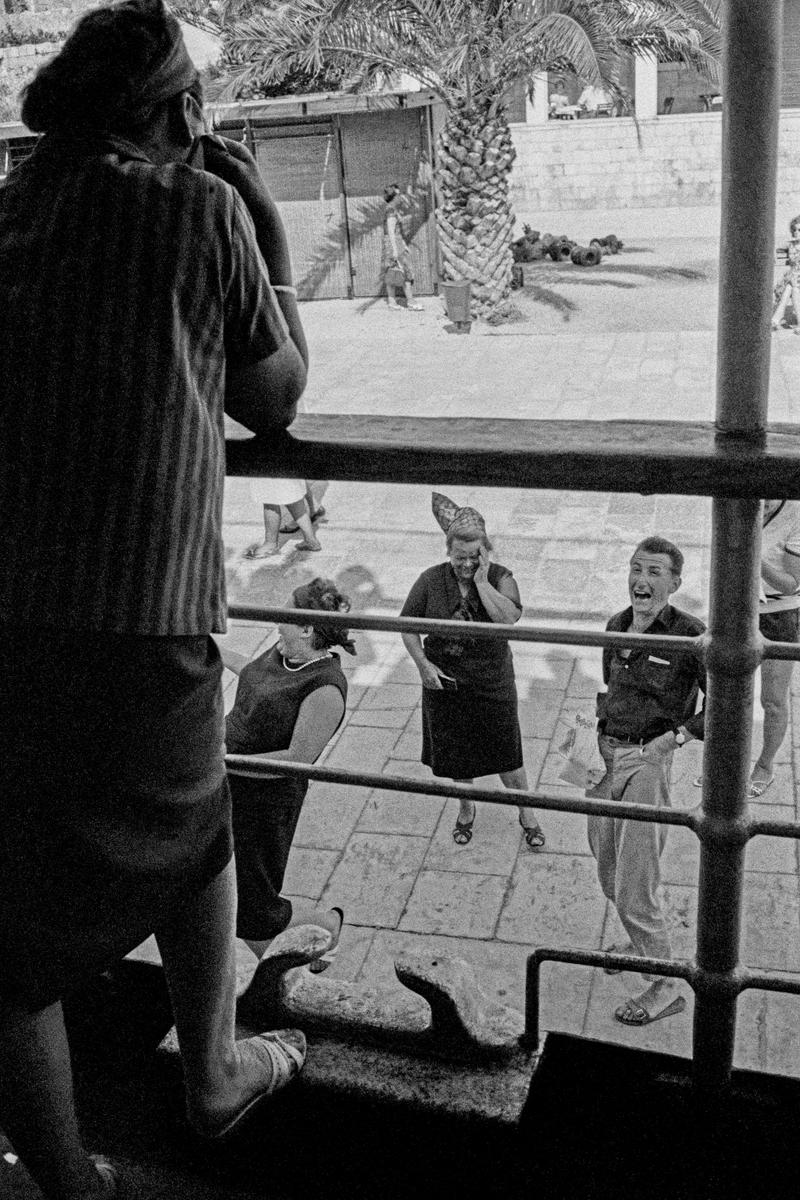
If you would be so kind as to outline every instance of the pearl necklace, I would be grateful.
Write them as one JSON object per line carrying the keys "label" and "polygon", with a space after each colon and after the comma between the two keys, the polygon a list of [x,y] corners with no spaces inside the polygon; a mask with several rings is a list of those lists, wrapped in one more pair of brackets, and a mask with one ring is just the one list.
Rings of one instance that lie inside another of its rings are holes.
{"label": "pearl necklace", "polygon": [[297,666],[290,666],[286,658],[282,654],[281,657],[284,668],[288,671],[292,672],[296,672],[301,670],[315,662],[323,661],[323,659],[332,657],[330,652],[326,652],[326,653],[315,658],[302,663]]}

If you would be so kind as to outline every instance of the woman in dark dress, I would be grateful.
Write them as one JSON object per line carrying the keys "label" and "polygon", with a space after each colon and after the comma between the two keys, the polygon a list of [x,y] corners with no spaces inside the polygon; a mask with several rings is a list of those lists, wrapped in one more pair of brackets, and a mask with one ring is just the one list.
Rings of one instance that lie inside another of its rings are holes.
{"label": "woman in dark dress", "polygon": [[[423,641],[417,634],[403,634],[403,641],[419,671],[422,683],[423,763],[429,766],[435,776],[448,777],[459,783],[471,783],[474,777],[497,773],[507,788],[528,790],[523,760],[512,655],[506,639],[451,639],[430,635]],[[433,511],[446,534],[448,561],[426,570],[413,586],[400,615],[485,622],[516,623],[522,612],[517,586],[509,569],[489,561],[490,545],[482,516],[472,508],[458,508],[447,497],[433,493]],[[471,840],[475,814],[474,801],[460,801],[460,812],[452,834],[457,844],[466,845]],[[531,809],[520,807],[519,818],[528,848],[542,848],[546,838]]]}
{"label": "woman in dark dress", "polygon": [[[344,716],[348,684],[333,646],[356,653],[347,631],[324,623],[324,612],[349,612],[350,602],[331,581],[319,578],[293,592],[291,603],[296,608],[320,610],[321,619],[313,625],[279,624],[278,642],[253,660],[222,648],[223,664],[240,675],[234,706],[226,720],[226,752],[264,760],[314,763],[338,728]],[[293,905],[280,894],[293,837],[309,782],[299,777],[277,775],[256,779],[229,773],[233,804],[233,826],[238,895],[237,933],[260,958],[272,939],[290,924]],[[327,965],[337,945],[343,917],[339,908],[313,918],[315,924],[323,924],[332,932],[334,942],[324,959]]]}

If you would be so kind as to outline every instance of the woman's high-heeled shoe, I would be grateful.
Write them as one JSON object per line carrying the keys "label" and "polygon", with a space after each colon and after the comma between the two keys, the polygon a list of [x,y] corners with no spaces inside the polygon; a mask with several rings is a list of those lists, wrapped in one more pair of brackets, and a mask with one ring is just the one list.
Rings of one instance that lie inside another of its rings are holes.
{"label": "woman's high-heeled shoe", "polygon": [[456,844],[463,846],[468,844],[472,840],[474,824],[476,813],[474,804],[471,820],[464,822],[458,817],[452,832],[453,839]]}
{"label": "woman's high-heeled shoe", "polygon": [[519,815],[519,823],[522,829],[525,842],[528,848],[534,851],[543,848],[546,842],[546,838],[544,832],[538,824],[531,826],[524,825],[521,812]]}

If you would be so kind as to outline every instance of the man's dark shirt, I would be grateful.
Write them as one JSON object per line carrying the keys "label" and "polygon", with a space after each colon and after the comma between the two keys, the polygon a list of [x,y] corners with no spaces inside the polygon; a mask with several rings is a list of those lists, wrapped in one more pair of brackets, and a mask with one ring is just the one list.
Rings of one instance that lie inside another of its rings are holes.
{"label": "man's dark shirt", "polygon": [[[701,661],[685,651],[658,649],[650,653],[646,649],[632,648],[626,659],[618,648],[608,647],[603,650],[603,678],[608,690],[598,694],[598,714],[600,731],[623,740],[648,741],[682,724],[693,737],[703,740],[704,733],[705,672]],[[668,604],[645,632],[649,635],[698,636],[706,629],[702,622]],[[608,631],[627,632],[633,624],[633,610],[629,607],[611,618],[606,627]],[[696,712],[698,689],[704,693],[703,708]]]}

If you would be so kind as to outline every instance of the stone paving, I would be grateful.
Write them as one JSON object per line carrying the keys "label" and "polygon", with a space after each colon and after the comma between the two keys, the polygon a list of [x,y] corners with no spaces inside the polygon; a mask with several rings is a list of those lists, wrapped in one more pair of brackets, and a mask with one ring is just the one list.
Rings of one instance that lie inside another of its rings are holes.
{"label": "stone paving", "polygon": [[[571,285],[563,271],[542,271],[519,304],[528,319],[496,330],[483,326],[468,337],[451,337],[439,299],[424,298],[424,313],[390,313],[378,302],[325,302],[303,306],[314,365],[306,398],[310,411],[557,418],[713,418],[715,283],[712,243],[651,243],[613,261],[614,270],[575,291],[575,309],[562,305]],[[622,933],[597,884],[582,816],[542,813],[547,848],[533,855],[522,844],[514,809],[480,806],[473,841],[465,848],[452,843],[455,801],[354,787],[313,783],[299,826],[286,883],[301,912],[317,904],[342,904],[348,921],[335,973],[349,979],[392,982],[392,958],[400,949],[423,945],[467,958],[488,993],[521,1008],[525,956],[536,943],[600,948]],[[698,498],[568,492],[566,477],[545,492],[447,487],[448,494],[485,512],[497,559],[513,569],[525,604],[524,622],[601,628],[610,613],[626,604],[626,560],[635,541],[655,530],[677,541],[686,554],[685,583],[676,600],[692,612],[704,613],[709,571],[710,502]],[[287,538],[279,558],[255,564],[243,559],[243,549],[259,536],[259,520],[245,480],[230,480],[225,508],[230,599],[244,603],[283,603],[297,584],[321,573],[335,578],[361,612],[396,614],[419,571],[444,558],[444,544],[430,511],[430,491],[417,486],[319,484],[329,516],[319,529],[322,553],[304,554]],[[420,763],[420,690],[416,670],[396,634],[359,632],[357,659],[343,657],[350,684],[347,718],[324,759],[327,765],[415,778],[429,776]],[[514,643],[525,760],[531,788],[571,794],[558,780],[557,745],[574,710],[592,706],[599,683],[600,652],[555,645]],[[748,849],[743,940],[743,961],[768,970],[800,971],[800,898],[796,844],[789,840],[757,838]],[[615,978],[584,968],[558,965],[543,968],[543,1027],[686,1054],[691,1050],[691,995],[685,1014],[643,1030],[627,1030],[612,1019],[613,1006],[639,982],[633,974]],[[800,1001],[752,991],[740,1001],[737,1064],[792,1075],[800,1070]],[[694,949],[698,851],[694,834],[672,828],[663,862],[665,896],[678,956]],[[800,340],[784,332],[774,338],[771,420],[797,420]],[[800,694],[794,697],[794,720],[780,756],[776,782],[758,808],[767,816],[793,818],[796,813]],[[676,754],[673,795],[676,806],[695,806],[702,749],[697,743]],[[270,627],[233,622],[227,640],[249,654],[269,644]],[[634,291],[626,329],[616,305],[621,282]],[[236,682],[229,676],[225,695],[231,703]]]}

